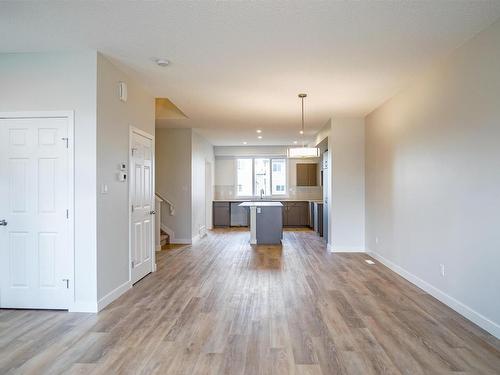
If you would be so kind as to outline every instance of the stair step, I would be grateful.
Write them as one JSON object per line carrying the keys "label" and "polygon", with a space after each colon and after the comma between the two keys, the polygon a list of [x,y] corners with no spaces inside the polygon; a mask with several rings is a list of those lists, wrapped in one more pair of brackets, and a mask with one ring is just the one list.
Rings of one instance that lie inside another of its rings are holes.
{"label": "stair step", "polygon": [[170,244],[170,236],[164,232],[160,234],[160,246],[164,246]]}

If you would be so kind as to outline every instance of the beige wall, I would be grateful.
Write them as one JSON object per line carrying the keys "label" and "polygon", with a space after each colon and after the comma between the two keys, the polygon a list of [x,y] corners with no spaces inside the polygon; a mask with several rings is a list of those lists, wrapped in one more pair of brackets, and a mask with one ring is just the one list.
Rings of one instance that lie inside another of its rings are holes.
{"label": "beige wall", "polygon": [[[415,84],[386,103],[367,117],[366,150],[366,239],[368,248],[385,259],[388,264],[446,303],[500,338],[500,229],[500,21],[452,53],[447,60],[417,80]],[[441,264],[445,266],[445,276],[441,276]]]}
{"label": "beige wall", "polygon": [[[131,125],[154,136],[155,128],[155,106],[154,97],[148,93],[136,82],[122,72],[102,55],[98,53],[97,58],[97,280],[98,300],[129,281],[129,228],[128,215],[129,211],[128,190],[128,182],[122,182],[118,181],[119,164],[123,162],[129,164],[129,130]],[[128,90],[128,98],[126,102],[122,102],[118,96],[118,85],[120,81],[126,82]],[[107,194],[101,194],[101,187],[104,183],[108,188]]]}

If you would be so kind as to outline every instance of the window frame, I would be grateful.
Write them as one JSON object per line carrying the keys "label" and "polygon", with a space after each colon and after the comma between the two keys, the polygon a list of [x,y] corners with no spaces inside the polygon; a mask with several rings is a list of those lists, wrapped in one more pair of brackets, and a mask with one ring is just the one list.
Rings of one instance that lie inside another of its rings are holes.
{"label": "window frame", "polygon": [[[270,187],[270,195],[265,195],[262,197],[269,198],[285,198],[289,196],[288,194],[289,178],[288,159],[284,156],[273,156],[259,155],[257,156],[241,156],[235,157],[234,162],[234,194],[236,198],[241,199],[252,199],[260,197],[255,190],[255,159],[269,159]],[[238,172],[237,174],[238,160],[241,159],[252,159],[252,195],[249,196],[245,195],[238,195]],[[272,191],[273,190],[272,163],[273,160],[284,160],[286,180],[283,194],[273,194]]]}

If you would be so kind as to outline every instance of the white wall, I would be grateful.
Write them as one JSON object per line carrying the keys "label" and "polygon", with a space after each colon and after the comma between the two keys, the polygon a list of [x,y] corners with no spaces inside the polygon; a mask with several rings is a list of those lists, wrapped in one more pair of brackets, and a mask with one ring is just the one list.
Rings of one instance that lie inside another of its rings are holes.
{"label": "white wall", "polygon": [[[194,131],[192,133],[192,222],[192,230],[191,235],[194,240],[199,236],[203,235],[206,230],[212,228],[211,218],[211,204],[206,204],[213,201],[213,189],[206,190],[205,172],[206,166],[206,162],[210,162],[211,174],[209,175],[213,176],[214,160],[214,147],[203,137]],[[210,211],[207,215],[206,210]],[[208,223],[205,222],[209,219]],[[213,185],[213,181],[210,183]]]}
{"label": "white wall", "polygon": [[[102,55],[98,54],[97,59],[97,195],[97,296],[99,301],[111,292],[129,282],[129,220],[128,182],[122,182],[118,181],[119,164],[125,162],[128,166],[129,150],[129,127],[134,126],[154,136],[155,128],[155,104],[154,97],[148,93],[136,82],[132,80]],[[118,85],[120,81],[126,82],[128,89],[128,98],[127,102],[120,101],[118,95]],[[101,187],[105,183],[108,188],[107,194],[101,194]],[[100,303],[99,308],[103,307],[105,303]],[[108,297],[106,303],[113,299]]]}
{"label": "white wall", "polygon": [[74,150],[75,154],[75,266],[75,310],[95,310],[97,297],[96,250],[96,63],[97,56],[95,51],[84,52],[0,54],[0,111],[46,111],[73,110],[75,122],[74,134],[75,140]]}
{"label": "white wall", "polygon": [[173,242],[190,243],[192,239],[192,198],[191,194],[192,178],[192,129],[157,129],[156,131],[156,191],[165,198],[171,201],[175,206],[175,216],[170,216],[167,208],[162,210],[162,224],[166,225],[173,233]]}
{"label": "white wall", "polygon": [[[495,335],[500,338],[500,232],[500,67],[500,21],[457,50],[444,62],[417,80],[413,86],[402,92],[367,117],[366,152],[366,187],[367,217],[366,236],[368,248],[377,254],[396,270]],[[441,276],[440,264],[445,264],[445,277]]]}
{"label": "white wall", "polygon": [[365,163],[364,153],[365,139],[365,124],[363,118],[333,118],[331,125],[331,130],[329,138],[329,148],[331,160],[330,176],[331,186],[329,226],[330,224],[329,241],[333,251],[365,251],[365,189],[364,185]]}

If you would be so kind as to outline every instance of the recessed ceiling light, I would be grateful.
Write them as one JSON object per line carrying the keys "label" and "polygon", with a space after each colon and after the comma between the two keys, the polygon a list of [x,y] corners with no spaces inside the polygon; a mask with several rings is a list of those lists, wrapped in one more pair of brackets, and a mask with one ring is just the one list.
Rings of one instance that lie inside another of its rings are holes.
{"label": "recessed ceiling light", "polygon": [[298,141],[295,141],[292,143],[297,144],[298,144]]}
{"label": "recessed ceiling light", "polygon": [[259,134],[258,139],[262,139],[262,135],[261,137]]}
{"label": "recessed ceiling light", "polygon": [[255,131],[258,133],[261,133],[262,131],[263,130],[259,129]]}
{"label": "recessed ceiling light", "polygon": [[300,134],[304,134],[304,131],[302,130],[299,131]]}
{"label": "recessed ceiling light", "polygon": [[161,67],[165,67],[169,65],[170,63],[170,61],[166,59],[165,59],[160,58],[155,60],[156,64]]}
{"label": "recessed ceiling light", "polygon": [[245,144],[243,145],[246,145],[248,143],[245,141],[241,143]]}

